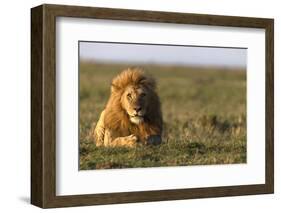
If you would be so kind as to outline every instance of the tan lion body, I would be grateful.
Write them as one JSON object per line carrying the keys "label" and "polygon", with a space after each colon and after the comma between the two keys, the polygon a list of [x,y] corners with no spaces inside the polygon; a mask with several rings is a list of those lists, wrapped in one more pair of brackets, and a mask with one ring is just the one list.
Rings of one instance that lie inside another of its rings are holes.
{"label": "tan lion body", "polygon": [[94,138],[97,146],[113,146],[111,147],[121,146],[134,147],[137,143],[148,144],[157,144],[161,143],[162,125],[162,116],[160,102],[157,94],[155,90],[156,84],[153,78],[146,75],[141,69],[135,68],[129,69],[122,72],[112,80],[111,95],[105,108],[102,112],[94,130]]}

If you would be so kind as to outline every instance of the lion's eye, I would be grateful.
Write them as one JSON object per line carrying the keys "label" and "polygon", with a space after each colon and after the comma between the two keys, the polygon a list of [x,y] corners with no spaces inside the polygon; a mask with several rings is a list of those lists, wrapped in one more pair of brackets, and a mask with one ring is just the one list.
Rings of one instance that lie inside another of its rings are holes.
{"label": "lion's eye", "polygon": [[147,95],[144,93],[143,93],[139,96],[144,97]]}
{"label": "lion's eye", "polygon": [[126,95],[128,96],[126,97],[131,99],[132,97],[130,93],[129,93]]}

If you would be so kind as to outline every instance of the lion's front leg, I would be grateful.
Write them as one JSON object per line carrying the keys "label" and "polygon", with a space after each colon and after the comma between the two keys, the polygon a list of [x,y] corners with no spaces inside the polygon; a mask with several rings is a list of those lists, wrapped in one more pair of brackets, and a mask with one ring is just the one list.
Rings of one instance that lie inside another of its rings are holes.
{"label": "lion's front leg", "polygon": [[104,145],[105,130],[104,123],[104,114],[105,114],[104,110],[103,110],[98,121],[94,130],[94,137],[96,145],[96,146],[100,146]]}
{"label": "lion's front leg", "polygon": [[162,143],[162,140],[161,135],[151,135],[147,137],[145,141],[147,143],[145,144],[152,145],[158,145]]}
{"label": "lion's front leg", "polygon": [[145,123],[140,126],[140,129],[142,137],[141,139],[142,143],[146,144],[147,145],[158,145],[162,143],[162,137],[161,139],[162,130],[161,126],[162,124],[158,126],[154,125],[149,125]]}
{"label": "lion's front leg", "polygon": [[137,143],[137,137],[135,135],[131,135],[122,137],[114,137],[114,133],[113,133],[110,131],[106,131],[105,133],[104,144],[105,146],[116,147],[122,147],[120,146],[127,147],[135,147]]}
{"label": "lion's front leg", "polygon": [[133,147],[135,147],[137,143],[137,137],[134,135],[130,135],[128,136],[115,138],[112,142],[111,145],[116,147],[117,146]]}

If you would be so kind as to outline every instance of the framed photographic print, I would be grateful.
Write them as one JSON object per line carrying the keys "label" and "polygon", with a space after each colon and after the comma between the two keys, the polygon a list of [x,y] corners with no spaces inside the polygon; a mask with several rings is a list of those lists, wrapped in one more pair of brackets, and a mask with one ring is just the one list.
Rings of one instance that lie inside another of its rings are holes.
{"label": "framed photographic print", "polygon": [[31,110],[32,114],[31,167],[31,203],[42,208],[184,199],[273,193],[274,189],[274,48],[273,19],[193,14],[55,5],[42,5],[31,9]]}

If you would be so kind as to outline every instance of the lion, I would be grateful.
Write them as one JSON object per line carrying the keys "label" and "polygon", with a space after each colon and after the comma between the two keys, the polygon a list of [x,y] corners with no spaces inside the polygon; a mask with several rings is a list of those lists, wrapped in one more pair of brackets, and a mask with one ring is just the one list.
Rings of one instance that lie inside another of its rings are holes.
{"label": "lion", "polygon": [[112,80],[110,97],[104,110],[102,111],[93,133],[94,139],[96,146],[115,147],[134,147],[138,144],[160,144],[162,141],[161,137],[162,133],[162,128],[163,122],[162,118],[161,105],[159,98],[156,92],[156,83],[155,79],[148,75],[140,68],[128,68],[120,73]]}

